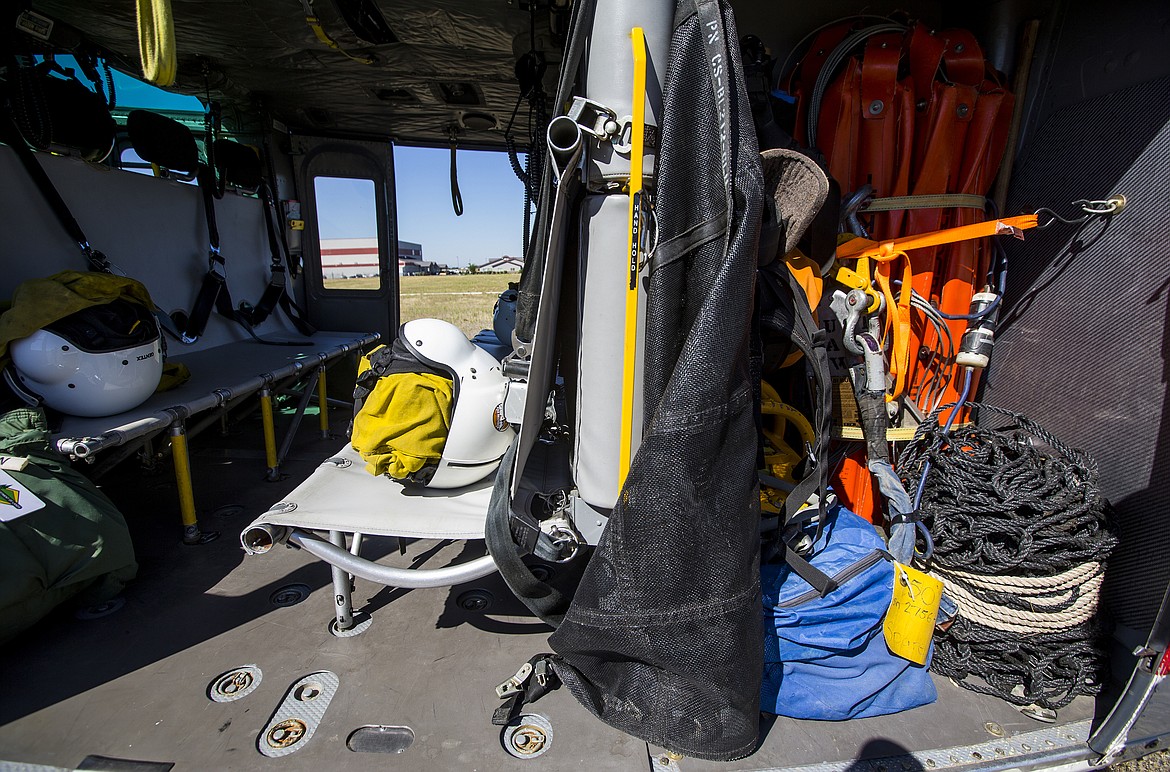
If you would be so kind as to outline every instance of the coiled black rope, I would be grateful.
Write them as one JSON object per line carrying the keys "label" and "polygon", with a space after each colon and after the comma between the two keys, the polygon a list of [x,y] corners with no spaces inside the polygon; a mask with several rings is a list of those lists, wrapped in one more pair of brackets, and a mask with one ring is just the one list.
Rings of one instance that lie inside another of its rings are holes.
{"label": "coiled black rope", "polygon": [[942,581],[960,609],[950,628],[936,636],[932,671],[954,679],[961,687],[1016,703],[1058,710],[1078,696],[1099,694],[1104,682],[1105,654],[1100,643],[1103,627],[1096,609],[1106,559],[1118,541],[1109,508],[1099,489],[1097,464],[1086,454],[1070,448],[1023,415],[996,407],[971,403],[970,407],[1012,418],[1010,427],[989,430],[970,425],[954,429],[946,437],[939,425],[940,408],[927,417],[898,459],[898,470],[912,490],[926,469],[920,511],[934,538],[934,555],[927,568]]}

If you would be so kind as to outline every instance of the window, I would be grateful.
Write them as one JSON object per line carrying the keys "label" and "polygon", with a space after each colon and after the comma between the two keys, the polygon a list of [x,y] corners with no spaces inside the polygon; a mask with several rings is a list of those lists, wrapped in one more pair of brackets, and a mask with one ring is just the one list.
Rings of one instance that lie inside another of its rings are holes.
{"label": "window", "polygon": [[[129,112],[135,109],[146,109],[162,113],[183,123],[193,130],[198,140],[203,125],[204,107],[198,98],[166,91],[111,67],[109,71],[113,86],[112,93],[114,106],[110,111],[119,125],[124,126]],[[73,78],[90,90],[98,92],[99,86],[90,80],[72,55],[58,55],[53,57],[53,77]],[[122,139],[117,152],[108,162],[125,170],[151,176],[154,170]],[[109,102],[111,97],[110,83],[104,80],[105,64],[98,64],[101,96]],[[45,57],[38,55],[34,61],[43,62]],[[194,180],[183,180],[194,185]]]}
{"label": "window", "polygon": [[323,287],[333,290],[379,290],[382,281],[378,232],[377,199],[374,180],[334,177],[316,177],[313,181]]}
{"label": "window", "polygon": [[419,318],[439,318],[456,324],[469,338],[492,326],[493,308],[500,293],[518,279],[522,261],[524,191],[504,152],[459,149],[457,156],[458,180],[464,207],[463,216],[455,216],[450,198],[450,149],[395,146],[394,151],[399,260],[400,317],[403,322]]}

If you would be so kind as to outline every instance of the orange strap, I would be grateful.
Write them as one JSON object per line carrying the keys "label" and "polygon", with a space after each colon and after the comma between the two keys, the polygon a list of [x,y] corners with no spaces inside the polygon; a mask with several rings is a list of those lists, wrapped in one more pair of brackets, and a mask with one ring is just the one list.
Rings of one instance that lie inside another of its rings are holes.
{"label": "orange strap", "polygon": [[[904,391],[912,364],[909,346],[912,334],[910,309],[911,293],[904,289],[913,286],[913,271],[905,250],[925,248],[1007,233],[1018,234],[1023,230],[1038,226],[1038,217],[1032,214],[973,224],[880,242],[857,238],[838,244],[838,257],[842,259],[858,259],[858,272],[868,276],[868,262],[871,258],[877,263],[873,272],[874,279],[886,300],[886,328],[891,339],[889,370],[894,379],[893,388],[886,394],[887,401],[896,400]],[[895,296],[892,285],[893,262],[899,257],[903,258],[902,281],[903,291]]]}
{"label": "orange strap", "polygon": [[[909,344],[911,333],[911,318],[910,309],[911,293],[905,289],[912,286],[913,274],[909,258],[902,251],[873,256],[877,264],[874,269],[874,278],[886,301],[886,328],[891,338],[889,371],[894,380],[893,388],[886,393],[886,402],[896,400],[905,390],[911,367]],[[896,299],[891,282],[893,262],[898,257],[903,257],[902,290]]]}
{"label": "orange strap", "polygon": [[843,259],[854,259],[866,257],[891,260],[906,251],[998,235],[1016,234],[1020,231],[1036,227],[1038,223],[1038,215],[1027,214],[915,235],[879,242],[858,238],[850,240],[838,246],[837,257]]}

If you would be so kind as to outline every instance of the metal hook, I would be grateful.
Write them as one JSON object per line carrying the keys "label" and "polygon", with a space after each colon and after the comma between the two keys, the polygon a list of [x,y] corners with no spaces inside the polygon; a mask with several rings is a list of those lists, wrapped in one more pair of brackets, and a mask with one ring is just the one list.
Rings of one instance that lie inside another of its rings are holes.
{"label": "metal hook", "polygon": [[1037,229],[1045,229],[1056,222],[1071,226],[1080,226],[1095,217],[1108,218],[1122,211],[1128,203],[1125,196],[1120,194],[1105,200],[1089,200],[1083,199],[1072,202],[1072,206],[1078,207],[1084,214],[1075,218],[1067,218],[1063,217],[1050,208],[1044,207],[1038,208],[1035,212],[1038,218],[1044,214],[1050,218],[1045,222],[1038,222]]}
{"label": "metal hook", "polygon": [[1102,200],[1082,200],[1074,201],[1073,205],[1078,206],[1088,215],[1110,216],[1117,213],[1124,209],[1127,203],[1126,197],[1119,194],[1108,199]]}

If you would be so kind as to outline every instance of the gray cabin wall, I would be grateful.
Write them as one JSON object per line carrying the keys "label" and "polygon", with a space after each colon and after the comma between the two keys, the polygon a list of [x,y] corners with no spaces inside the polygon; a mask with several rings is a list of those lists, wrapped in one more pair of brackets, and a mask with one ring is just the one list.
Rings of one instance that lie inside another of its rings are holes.
{"label": "gray cabin wall", "polygon": [[[93,247],[105,253],[117,271],[144,282],[156,304],[165,311],[190,310],[208,266],[208,241],[202,198],[197,186],[85,163],[79,159],[38,153],[37,157],[66,202]],[[24,170],[11,148],[0,145],[0,226],[5,236],[0,242],[0,298],[8,299],[21,282],[69,269],[86,270],[86,262]],[[268,281],[270,256],[260,200],[229,192],[215,204],[222,253],[227,263],[228,284],[234,303],[258,301]],[[204,337],[191,346],[168,341],[172,354],[201,350],[249,337],[240,326],[213,313]],[[256,332],[280,338],[298,337],[278,310]]]}
{"label": "gray cabin wall", "polygon": [[1116,6],[1107,16],[1093,6],[1069,3],[1045,23],[1034,67],[1024,133],[1007,203],[1008,215],[1047,206],[1067,215],[1075,213],[1074,200],[1126,195],[1129,207],[1106,226],[1094,223],[1083,228],[1053,227],[1004,244],[1009,256],[1007,288],[992,365],[984,378],[983,400],[1021,411],[1072,446],[1088,450],[1100,466],[1102,491],[1115,507],[1122,543],[1111,558],[1105,584],[1109,610],[1116,622],[1141,641],[1150,630],[1170,580],[1166,551],[1170,546],[1170,412],[1166,385],[1170,378],[1170,298],[1168,273],[1170,226],[1170,62],[1170,10],[1159,0],[1137,0]]}

